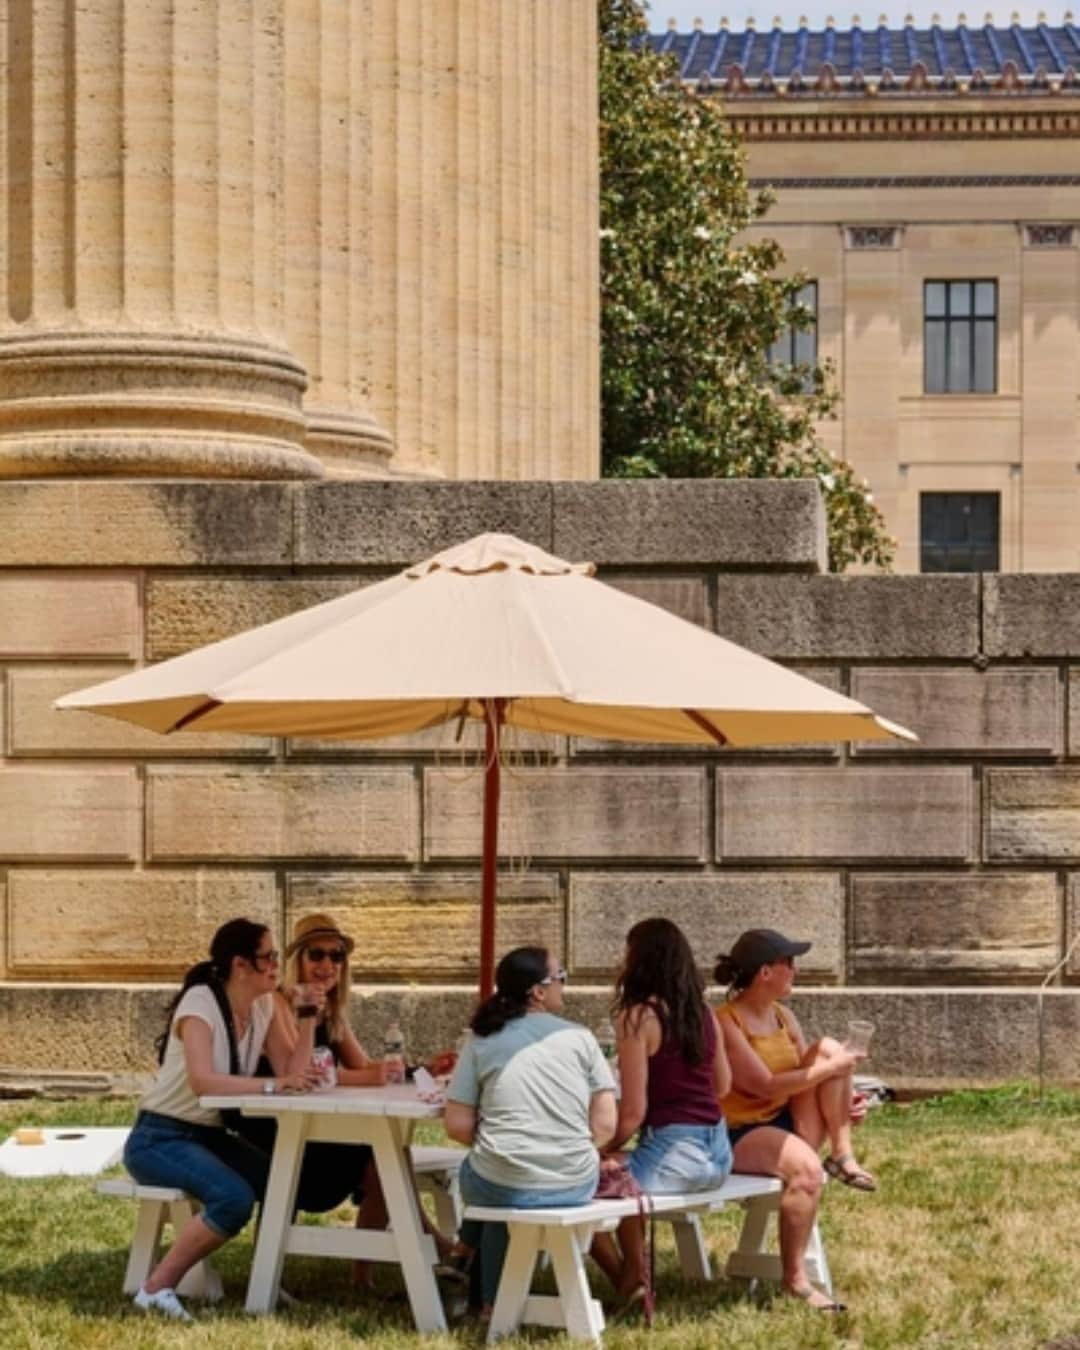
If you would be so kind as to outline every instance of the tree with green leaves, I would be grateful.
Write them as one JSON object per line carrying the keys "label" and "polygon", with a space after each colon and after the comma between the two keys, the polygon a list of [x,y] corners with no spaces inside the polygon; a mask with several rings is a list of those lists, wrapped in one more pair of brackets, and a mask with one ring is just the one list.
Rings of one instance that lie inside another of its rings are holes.
{"label": "tree with green leaves", "polygon": [[744,154],[717,101],[682,86],[674,60],[655,53],[643,41],[647,23],[640,0],[598,0],[600,25],[602,444],[604,473],[624,477],[722,477],[817,478],[827,507],[830,565],[838,571],[855,562],[889,566],[894,544],[864,480],[825,448],[817,431],[818,422],[834,414],[837,396],[832,365],[783,365],[770,360],[769,347],[789,328],[807,329],[815,318],[796,298],[806,278],[778,275],[784,257],[777,241],[743,235],[772,205],[772,194],[752,191],[746,175]]}

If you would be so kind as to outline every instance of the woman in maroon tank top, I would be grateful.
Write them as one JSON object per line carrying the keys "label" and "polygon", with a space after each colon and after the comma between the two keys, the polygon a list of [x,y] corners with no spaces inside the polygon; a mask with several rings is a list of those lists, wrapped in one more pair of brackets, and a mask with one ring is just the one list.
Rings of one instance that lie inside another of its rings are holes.
{"label": "woman in maroon tank top", "polygon": [[[614,1007],[621,1089],[618,1124],[607,1155],[625,1163],[645,1192],[678,1194],[721,1186],[731,1169],[731,1149],[718,1100],[731,1089],[730,1067],[713,1012],[706,1002],[704,984],[685,935],[667,918],[650,918],[635,925],[627,935],[624,961],[616,982]],[[644,1283],[644,1225],[638,1216],[620,1222],[617,1242],[609,1235],[597,1235],[591,1251],[624,1300],[635,1301]],[[637,1147],[626,1155],[620,1150],[640,1131]]]}

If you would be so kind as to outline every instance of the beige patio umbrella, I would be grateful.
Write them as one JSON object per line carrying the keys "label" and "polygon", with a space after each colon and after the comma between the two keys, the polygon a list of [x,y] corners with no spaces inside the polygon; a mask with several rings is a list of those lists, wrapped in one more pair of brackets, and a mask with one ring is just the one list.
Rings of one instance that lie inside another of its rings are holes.
{"label": "beige patio umbrella", "polygon": [[65,696],[55,706],[112,716],[164,734],[191,730],[377,740],[469,717],[486,723],[481,952],[481,992],[490,992],[494,967],[496,874],[501,730],[507,724],[532,731],[638,742],[748,746],[844,739],[915,738],[911,732],[875,715],[871,710],[678,617],[596,580],[592,563],[567,563],[510,535],[485,534],[441,553],[393,578],[141,671]]}

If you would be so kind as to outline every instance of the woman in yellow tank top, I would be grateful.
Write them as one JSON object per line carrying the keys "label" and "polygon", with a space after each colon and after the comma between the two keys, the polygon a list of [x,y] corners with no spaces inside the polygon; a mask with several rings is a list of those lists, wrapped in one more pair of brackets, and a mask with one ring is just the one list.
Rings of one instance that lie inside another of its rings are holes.
{"label": "woman in yellow tank top", "polygon": [[780,1002],[791,993],[795,976],[795,958],[809,951],[811,943],[792,941],[774,930],[756,929],[743,933],[729,953],[717,958],[715,981],[728,987],[728,999],[716,1010],[732,1070],[733,1088],[721,1103],[733,1146],[734,1172],[775,1175],[785,1183],[780,1209],[780,1247],[785,1291],[824,1311],[839,1311],[843,1307],[810,1284],[803,1255],[816,1217],[823,1176],[818,1151],[827,1139],[831,1150],[823,1166],[835,1179],[863,1191],[877,1188],[873,1177],[856,1163],[851,1147],[851,1126],[865,1115],[865,1102],[853,1091],[852,1074],[859,1055],[828,1037],[808,1046],[794,1014]]}

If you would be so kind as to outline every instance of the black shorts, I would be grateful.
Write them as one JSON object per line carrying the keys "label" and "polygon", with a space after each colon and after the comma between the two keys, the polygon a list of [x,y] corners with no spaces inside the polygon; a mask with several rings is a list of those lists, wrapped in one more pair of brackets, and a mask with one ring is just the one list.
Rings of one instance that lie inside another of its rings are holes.
{"label": "black shorts", "polygon": [[754,1130],[764,1127],[770,1127],[780,1129],[793,1134],[797,1133],[793,1117],[789,1105],[785,1105],[777,1114],[767,1120],[735,1126],[729,1126],[729,1137],[732,1148],[744,1136]]}

